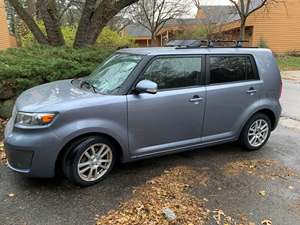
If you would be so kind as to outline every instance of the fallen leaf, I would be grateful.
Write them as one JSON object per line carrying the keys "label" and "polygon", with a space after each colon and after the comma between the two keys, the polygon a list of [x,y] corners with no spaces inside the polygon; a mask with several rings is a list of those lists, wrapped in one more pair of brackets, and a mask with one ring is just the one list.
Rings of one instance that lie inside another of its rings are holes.
{"label": "fallen leaf", "polygon": [[263,196],[264,198],[266,195],[266,191],[262,190],[263,191],[259,191],[259,195]]}
{"label": "fallen leaf", "polygon": [[9,193],[8,196],[10,197],[14,197],[16,195],[13,193]]}
{"label": "fallen leaf", "polygon": [[272,224],[271,220],[266,220],[268,219],[261,221],[261,224],[264,225],[272,225]]}

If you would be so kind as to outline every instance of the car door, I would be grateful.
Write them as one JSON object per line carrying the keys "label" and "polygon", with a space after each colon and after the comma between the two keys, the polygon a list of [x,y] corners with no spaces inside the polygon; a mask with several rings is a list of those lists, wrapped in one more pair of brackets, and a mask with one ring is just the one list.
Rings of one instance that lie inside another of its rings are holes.
{"label": "car door", "polygon": [[230,138],[237,134],[243,124],[243,120],[247,114],[248,109],[260,99],[260,94],[263,82],[259,78],[253,57],[248,55],[211,55],[207,57],[207,72],[208,76],[207,95],[206,114],[203,132],[203,141],[207,142]]}
{"label": "car door", "polygon": [[161,56],[153,59],[146,68],[139,80],[150,80],[158,84],[158,92],[155,94],[130,94],[127,96],[128,106],[128,131],[130,152],[132,157],[136,157],[161,153],[167,151],[181,149],[191,145],[198,145],[201,141],[201,135],[203,122],[205,103],[205,87],[201,85],[201,77],[203,77],[203,61],[201,56]]}

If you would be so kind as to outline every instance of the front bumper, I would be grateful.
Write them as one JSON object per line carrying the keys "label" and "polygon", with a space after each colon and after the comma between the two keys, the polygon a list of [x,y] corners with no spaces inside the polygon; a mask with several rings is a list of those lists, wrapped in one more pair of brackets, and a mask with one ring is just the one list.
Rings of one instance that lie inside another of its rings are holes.
{"label": "front bumper", "polygon": [[14,171],[21,173],[26,174],[31,177],[44,177],[42,178],[53,177],[55,174],[55,166],[57,157],[60,149],[61,140],[51,132],[48,128],[42,129],[29,129],[27,130],[15,128],[11,119],[7,125],[5,131],[4,147],[6,154],[8,165],[8,167]]}
{"label": "front bumper", "polygon": [[8,167],[13,170],[17,172],[24,173],[30,173],[31,166],[34,152],[32,151],[22,151],[11,149],[7,143],[5,146],[5,150],[7,159]]}

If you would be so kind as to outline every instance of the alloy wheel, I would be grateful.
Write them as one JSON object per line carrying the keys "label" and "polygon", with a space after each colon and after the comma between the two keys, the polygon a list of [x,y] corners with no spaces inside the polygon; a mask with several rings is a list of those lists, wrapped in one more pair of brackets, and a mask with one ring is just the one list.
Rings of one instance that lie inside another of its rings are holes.
{"label": "alloy wheel", "polygon": [[249,144],[253,147],[258,147],[264,144],[264,143],[268,137],[269,131],[269,126],[267,122],[263,119],[257,119],[259,120],[255,120],[251,125],[248,131],[248,140]]}
{"label": "alloy wheel", "polygon": [[92,145],[83,152],[79,159],[77,167],[78,174],[81,179],[88,182],[95,181],[101,178],[102,176],[106,174],[109,169],[111,165],[113,160],[113,156],[112,149],[107,145],[103,143],[97,143],[99,144],[94,144]]}

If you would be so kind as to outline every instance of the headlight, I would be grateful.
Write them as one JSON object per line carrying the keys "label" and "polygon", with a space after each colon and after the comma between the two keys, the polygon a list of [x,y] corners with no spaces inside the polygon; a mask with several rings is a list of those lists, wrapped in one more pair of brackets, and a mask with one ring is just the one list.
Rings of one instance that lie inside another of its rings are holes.
{"label": "headlight", "polygon": [[16,117],[15,124],[17,125],[30,127],[35,126],[44,126],[49,124],[53,121],[56,116],[56,113],[34,113],[18,112]]}

